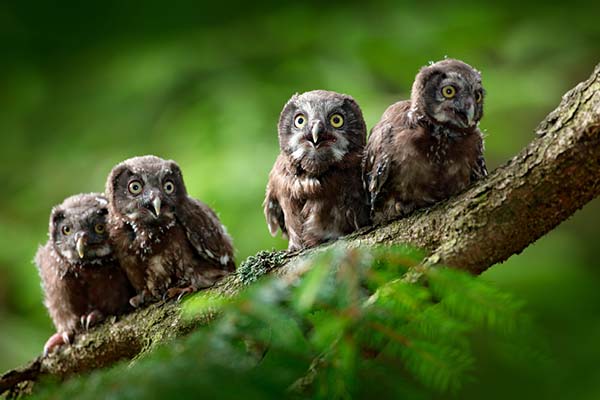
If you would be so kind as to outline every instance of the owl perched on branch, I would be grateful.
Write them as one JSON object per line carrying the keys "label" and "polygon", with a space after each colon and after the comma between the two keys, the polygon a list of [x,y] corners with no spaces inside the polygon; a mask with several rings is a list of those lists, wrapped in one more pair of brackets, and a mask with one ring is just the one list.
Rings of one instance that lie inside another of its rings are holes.
{"label": "owl perched on branch", "polygon": [[115,166],[109,175],[106,185],[106,191],[109,202],[109,229],[110,237],[122,267],[138,294],[129,301],[136,307],[147,301],[176,297],[211,286],[218,280],[235,269],[232,241],[216,215],[207,205],[188,196],[180,168],[174,161],[166,160],[153,156],[144,156],[129,159]]}
{"label": "owl perched on branch", "polygon": [[366,140],[366,129],[361,110],[352,97],[330,91],[316,90],[293,96],[282,109],[278,125],[280,153],[269,176],[264,204],[264,211],[270,232],[274,236],[279,228],[289,240],[289,250],[295,250],[312,246],[350,233],[369,223],[367,200],[361,181],[361,161]]}
{"label": "owl perched on branch", "polygon": [[107,316],[121,314],[129,309],[129,299],[134,293],[133,289],[119,266],[109,242],[106,224],[108,200],[102,195],[95,193],[71,196],[61,204],[52,209],[49,227],[49,241],[38,249],[35,259],[42,281],[44,293],[44,302],[58,332],[48,340],[44,348],[45,355],[61,344],[69,343],[73,333],[90,327]]}
{"label": "owl perched on branch", "polygon": [[422,68],[417,75],[412,88],[411,99],[393,104],[385,112],[373,129],[366,148],[364,160],[364,182],[368,191],[373,222],[378,224],[400,216],[404,216],[419,208],[429,206],[460,192],[474,181],[487,175],[483,151],[483,137],[478,125],[483,115],[484,90],[482,86],[480,73],[462,61],[447,59]]}

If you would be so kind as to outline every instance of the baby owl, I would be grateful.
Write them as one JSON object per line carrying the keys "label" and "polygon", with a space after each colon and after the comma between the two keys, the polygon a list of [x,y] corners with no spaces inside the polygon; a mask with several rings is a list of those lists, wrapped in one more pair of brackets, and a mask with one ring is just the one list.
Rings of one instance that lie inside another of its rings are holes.
{"label": "baby owl", "polygon": [[388,108],[373,129],[366,148],[364,160],[364,181],[369,194],[373,222],[378,224],[399,216],[404,216],[416,209],[428,206],[445,199],[465,189],[471,182],[487,175],[483,152],[483,138],[478,126],[483,114],[484,91],[482,87],[480,73],[462,61],[447,59],[422,68],[415,78],[410,100],[397,102]]}
{"label": "baby owl", "polygon": [[347,234],[369,223],[367,198],[361,182],[361,161],[366,140],[366,129],[361,110],[353,98],[347,95],[321,90],[316,90],[293,96],[282,109],[278,125],[280,152],[269,176],[264,204],[264,211],[269,229],[273,236],[280,228],[283,235],[289,238],[289,250],[295,250],[312,246]]}
{"label": "baby owl", "polygon": [[109,202],[109,231],[111,240],[121,265],[137,292],[130,302],[135,308],[147,300],[156,300],[166,297],[170,298],[211,286],[219,279],[235,269],[232,242],[225,229],[214,212],[205,204],[188,196],[180,168],[174,161],[166,160],[153,156],[130,158],[114,167],[108,177],[106,191]]}
{"label": "baby owl", "polygon": [[106,225],[108,200],[102,195],[95,193],[71,196],[61,204],[52,209],[49,227],[49,241],[38,249],[35,259],[41,278],[45,298],[44,302],[58,332],[48,340],[44,348],[45,355],[61,344],[70,343],[70,338],[74,332],[88,328],[106,316],[119,314],[128,310],[129,306],[128,300],[134,294],[133,289],[116,261],[110,245]]}

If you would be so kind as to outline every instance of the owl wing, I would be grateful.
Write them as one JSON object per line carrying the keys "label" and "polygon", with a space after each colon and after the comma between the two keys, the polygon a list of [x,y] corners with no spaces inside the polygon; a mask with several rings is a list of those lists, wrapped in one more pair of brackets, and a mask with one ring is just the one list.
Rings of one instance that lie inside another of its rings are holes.
{"label": "owl wing", "polygon": [[470,182],[472,183],[488,175],[486,164],[483,154],[484,147],[483,144],[483,140],[480,140],[478,148],[478,155],[474,166],[471,172],[470,178]]}
{"label": "owl wing", "polygon": [[233,255],[233,246],[232,241],[224,227],[212,209],[205,204],[198,200],[188,197],[177,210],[176,215],[178,220],[184,228],[188,239],[200,257],[221,266],[224,270],[235,270],[235,265]]}
{"label": "owl wing", "polygon": [[287,229],[285,223],[284,213],[278,200],[274,193],[269,184],[267,188],[266,198],[263,205],[264,207],[264,212],[268,227],[270,232],[272,236],[275,236],[278,230],[281,229],[283,236],[287,238]]}
{"label": "owl wing", "polygon": [[393,128],[391,124],[378,125],[374,127],[368,144],[363,163],[364,167],[363,182],[368,195],[371,211],[374,208],[379,195],[388,178],[390,169],[390,159],[388,155],[385,151],[384,141],[385,137],[389,136]]}
{"label": "owl wing", "polygon": [[283,236],[286,240],[288,236],[288,229],[285,222],[285,215],[279,200],[280,193],[283,187],[285,187],[286,173],[286,165],[284,157],[280,154],[277,158],[269,175],[269,179],[267,184],[265,200],[263,204],[266,221],[270,232],[274,237],[280,228]]}
{"label": "owl wing", "polygon": [[44,295],[44,303],[56,327],[57,331],[74,331],[78,326],[81,308],[76,306],[84,303],[85,299],[81,298],[79,291],[72,287],[72,278],[68,276],[68,267],[52,249],[50,242],[38,249],[35,260],[41,278]]}

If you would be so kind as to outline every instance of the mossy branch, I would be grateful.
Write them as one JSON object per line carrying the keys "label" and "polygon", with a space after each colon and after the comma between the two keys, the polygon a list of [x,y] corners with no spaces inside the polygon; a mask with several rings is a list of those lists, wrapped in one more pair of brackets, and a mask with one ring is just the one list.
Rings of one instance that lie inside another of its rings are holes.
{"label": "mossy branch", "polygon": [[[262,252],[244,262],[236,274],[229,276],[216,287],[196,296],[233,296],[244,286],[262,274],[275,273],[288,279],[293,279],[311,265],[301,262],[309,255],[335,245],[354,247],[408,243],[428,251],[428,257],[408,275],[408,279],[418,279],[423,269],[442,264],[464,269],[476,274],[522,250],[555,227],[600,193],[600,63],[589,79],[581,83],[565,95],[561,103],[539,126],[536,131],[538,137],[509,162],[493,171],[487,178],[450,200],[384,226],[367,228],[332,244],[294,254],[283,252]],[[44,358],[38,358],[22,368],[9,371],[0,377],[0,392],[15,396],[25,392],[44,375],[59,378],[108,366],[122,359],[132,359],[165,341],[185,334],[199,325],[209,323],[215,316],[210,311],[195,319],[182,318],[180,304],[170,302],[153,305],[79,335],[74,344]]]}

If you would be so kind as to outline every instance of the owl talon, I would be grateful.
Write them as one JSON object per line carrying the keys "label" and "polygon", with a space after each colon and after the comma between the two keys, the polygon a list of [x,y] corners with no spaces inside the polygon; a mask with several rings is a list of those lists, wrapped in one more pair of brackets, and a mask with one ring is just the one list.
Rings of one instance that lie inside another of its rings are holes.
{"label": "owl talon", "polygon": [[85,322],[81,325],[86,331],[104,319],[103,315],[100,311],[96,310],[95,310],[85,316],[82,316],[82,320]]}
{"label": "owl talon", "polygon": [[186,288],[178,295],[176,300],[178,303],[181,302],[181,301],[186,294],[189,294],[194,292],[194,289],[191,287],[187,287],[189,288]]}
{"label": "owl talon", "polygon": [[192,286],[187,286],[189,287],[181,288],[169,288],[165,294],[168,299],[171,299],[176,297],[176,302],[180,302],[185,295],[191,293],[195,292],[195,288]]}
{"label": "owl talon", "polygon": [[139,294],[131,298],[130,297],[129,303],[132,307],[137,308],[138,308],[144,303],[145,293],[146,292],[143,292]]}
{"label": "owl talon", "polygon": [[43,356],[46,357],[58,347],[65,344],[70,346],[71,342],[71,335],[67,332],[57,332],[48,339],[44,346],[43,352]]}

